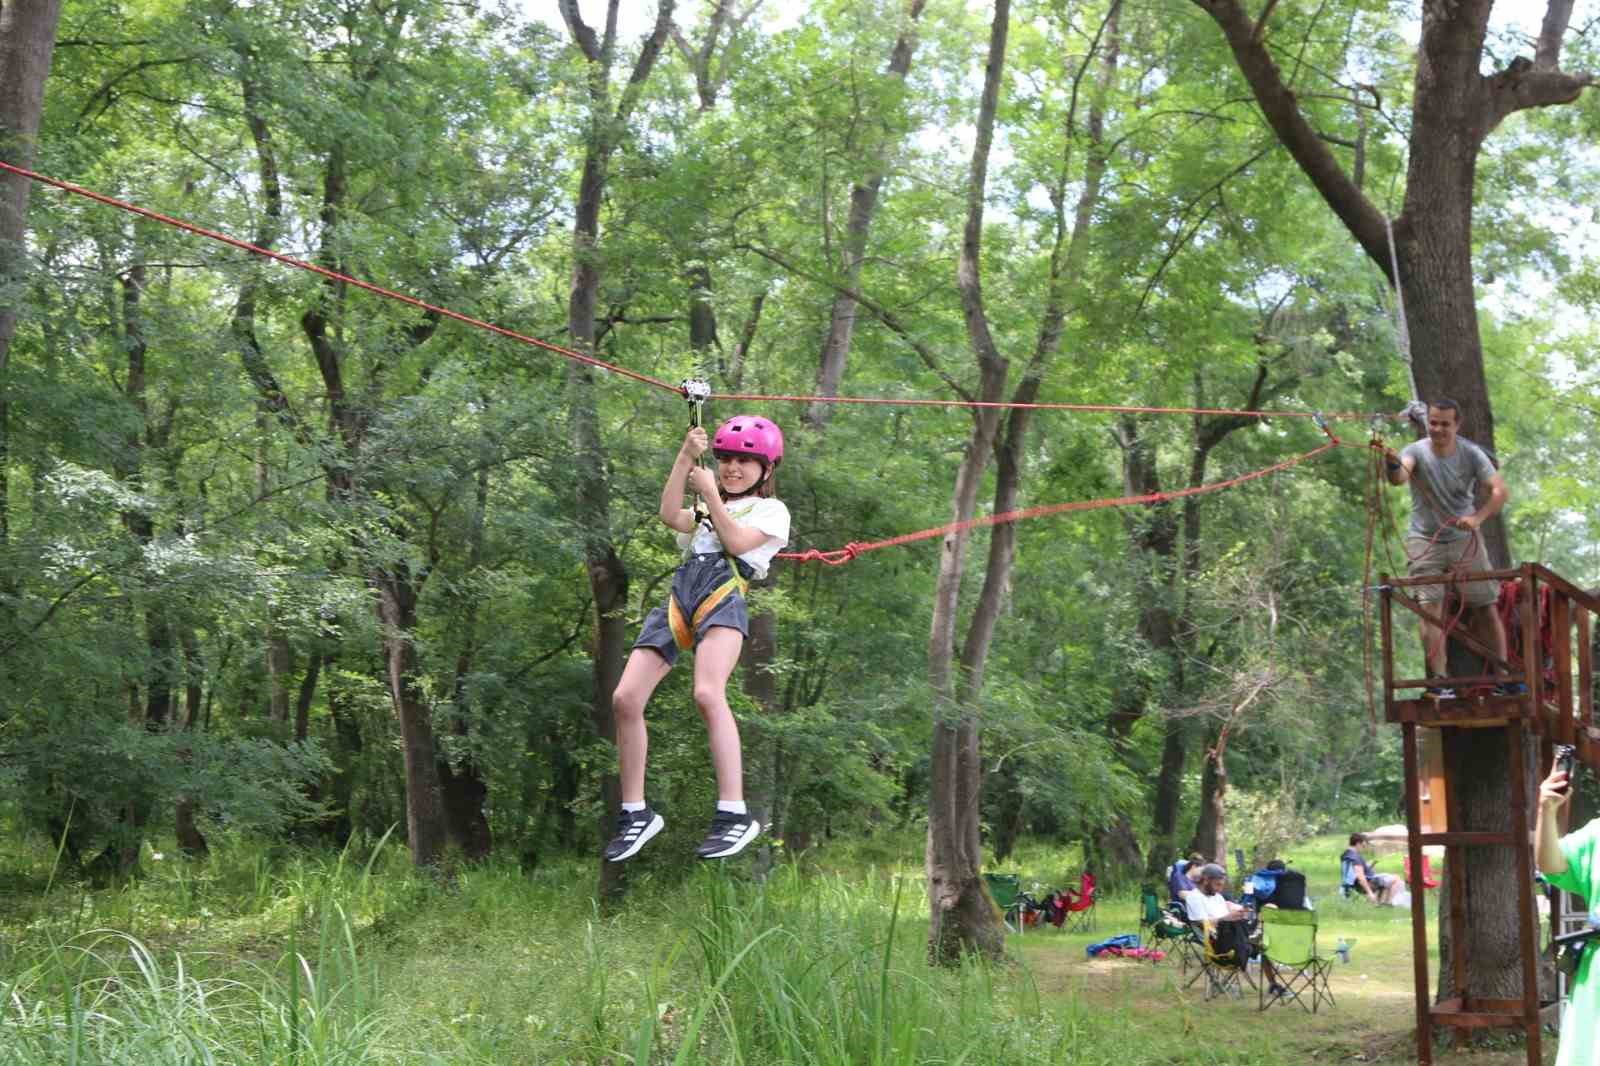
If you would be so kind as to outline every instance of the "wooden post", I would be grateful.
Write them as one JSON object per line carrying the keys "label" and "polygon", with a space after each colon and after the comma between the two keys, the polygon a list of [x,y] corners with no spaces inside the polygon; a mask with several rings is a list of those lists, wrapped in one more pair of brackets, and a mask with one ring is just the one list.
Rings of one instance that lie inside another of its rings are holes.
{"label": "wooden post", "polygon": [[1392,589],[1389,583],[1389,575],[1381,572],[1379,576],[1380,594],[1380,615],[1382,646],[1381,657],[1385,717],[1386,721],[1394,721],[1393,692],[1392,685],[1394,672],[1392,628]]}
{"label": "wooden post", "polygon": [[1506,727],[1511,767],[1511,806],[1515,840],[1516,863],[1519,889],[1517,898],[1523,985],[1522,1012],[1528,1066],[1539,1066],[1541,1040],[1537,970],[1538,942],[1534,919],[1532,842],[1530,837],[1527,804],[1526,735],[1522,721],[1512,721]]}
{"label": "wooden post", "polygon": [[1578,665],[1577,687],[1578,691],[1577,720],[1579,728],[1593,726],[1594,699],[1593,644],[1590,612],[1580,604],[1577,613]]}
{"label": "wooden post", "polygon": [[[1424,1066],[1432,1066],[1431,1022],[1426,922],[1425,889],[1412,894],[1413,959],[1417,1024],[1417,1061]],[[1408,833],[1408,847],[1413,875],[1419,877],[1422,869],[1421,810],[1418,778],[1419,766],[1416,722],[1402,722],[1406,814]],[[1387,624],[1385,630],[1385,666],[1389,666]]]}
{"label": "wooden post", "polygon": [[1542,671],[1541,667],[1542,657],[1539,641],[1537,602],[1538,587],[1534,564],[1525,564],[1522,568],[1521,582],[1525,594],[1520,603],[1522,628],[1522,653],[1525,677],[1532,718],[1543,719],[1541,685]]}
{"label": "wooden post", "polygon": [[1561,743],[1574,744],[1576,733],[1574,713],[1572,666],[1571,601],[1561,590],[1552,589],[1551,617],[1552,627],[1552,644],[1551,651],[1555,681],[1558,721],[1552,736]]}
{"label": "wooden post", "polygon": [[[1450,843],[1446,848],[1446,872],[1449,879],[1450,919],[1453,984],[1458,994],[1465,997],[1468,979],[1466,951],[1466,907],[1467,885],[1465,855],[1465,846]],[[1445,729],[1439,730],[1441,747],[1446,754],[1444,772],[1447,782],[1447,820],[1451,832],[1461,832],[1466,828],[1457,788],[1453,787],[1451,768],[1448,759],[1449,746],[1445,740]]]}

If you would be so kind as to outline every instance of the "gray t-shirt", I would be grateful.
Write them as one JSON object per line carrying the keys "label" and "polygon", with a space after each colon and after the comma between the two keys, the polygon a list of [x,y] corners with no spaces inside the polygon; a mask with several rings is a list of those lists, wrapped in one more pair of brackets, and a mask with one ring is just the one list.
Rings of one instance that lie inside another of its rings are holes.
{"label": "gray t-shirt", "polygon": [[[1460,541],[1470,535],[1468,531],[1454,526],[1439,529],[1443,518],[1469,516],[1477,510],[1476,494],[1479,487],[1486,485],[1496,472],[1486,452],[1470,441],[1457,436],[1455,453],[1447,457],[1438,456],[1427,438],[1406,445],[1400,453],[1401,457],[1411,456],[1415,462],[1411,475],[1412,514],[1408,536],[1437,539],[1439,543]],[[1418,486],[1419,478],[1425,491]]]}

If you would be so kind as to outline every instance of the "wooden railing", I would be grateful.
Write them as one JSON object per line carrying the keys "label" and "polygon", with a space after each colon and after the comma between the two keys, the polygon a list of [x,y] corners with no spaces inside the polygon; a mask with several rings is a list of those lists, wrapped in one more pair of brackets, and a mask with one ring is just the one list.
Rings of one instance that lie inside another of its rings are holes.
{"label": "wooden railing", "polygon": [[[1408,589],[1460,581],[1452,576],[1381,578],[1383,643],[1382,660],[1386,713],[1390,721],[1417,720],[1406,705],[1415,699],[1396,694],[1429,686],[1448,685],[1470,701],[1513,705],[1492,708],[1505,717],[1527,717],[1550,741],[1575,745],[1582,762],[1600,767],[1600,731],[1594,719],[1594,655],[1595,617],[1600,614],[1600,597],[1580,588],[1541,565],[1529,563],[1518,568],[1472,574],[1471,580],[1519,582],[1514,626],[1507,633],[1510,662],[1501,659],[1469,630],[1467,617],[1450,624],[1449,611],[1442,615],[1414,599]],[[1449,631],[1449,639],[1463,644],[1490,665],[1478,673],[1439,679],[1394,677],[1393,609],[1396,605]],[[1469,697],[1471,690],[1520,679],[1528,690],[1525,695]],[[1465,716],[1441,710],[1436,721]]]}

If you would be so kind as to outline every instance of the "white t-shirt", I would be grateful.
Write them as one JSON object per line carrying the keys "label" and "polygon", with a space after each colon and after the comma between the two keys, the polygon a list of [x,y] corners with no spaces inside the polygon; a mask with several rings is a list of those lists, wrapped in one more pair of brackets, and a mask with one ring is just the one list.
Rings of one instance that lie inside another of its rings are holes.
{"label": "white t-shirt", "polygon": [[[738,525],[753,527],[768,535],[756,548],[737,556],[751,567],[756,579],[765,578],[771,559],[789,543],[790,515],[786,506],[776,498],[744,497],[724,503],[729,515]],[[677,534],[679,546],[692,554],[718,554],[725,549],[711,524],[708,520],[701,523],[692,536],[684,533]]]}
{"label": "white t-shirt", "polygon": [[1221,893],[1208,896],[1198,889],[1187,894],[1184,899],[1187,914],[1191,921],[1226,920],[1231,917],[1231,906]]}

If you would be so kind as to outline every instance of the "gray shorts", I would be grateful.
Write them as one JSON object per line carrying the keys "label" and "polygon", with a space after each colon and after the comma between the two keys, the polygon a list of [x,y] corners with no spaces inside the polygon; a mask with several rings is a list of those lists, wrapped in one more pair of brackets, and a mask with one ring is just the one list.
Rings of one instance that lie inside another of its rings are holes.
{"label": "gray shorts", "polygon": [[[1404,542],[1408,560],[1408,577],[1442,575],[1454,568],[1468,572],[1481,572],[1491,569],[1481,536],[1442,542],[1409,535]],[[1488,606],[1497,602],[1499,588],[1497,581],[1467,581],[1456,585],[1465,604],[1473,609]],[[1443,601],[1448,584],[1430,584],[1411,588],[1418,601],[1427,604],[1437,604]],[[1468,546],[1476,547],[1473,555],[1467,555]]]}
{"label": "gray shorts", "polygon": [[686,644],[696,646],[712,626],[721,626],[735,629],[747,638],[749,632],[748,609],[745,592],[748,573],[744,564],[739,563],[738,581],[726,557],[720,554],[691,555],[675,572],[668,605],[653,609],[646,618],[633,648],[650,648],[658,652],[670,666],[674,665],[680,650],[688,650]]}

